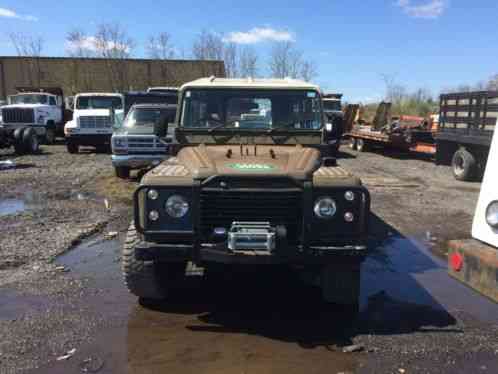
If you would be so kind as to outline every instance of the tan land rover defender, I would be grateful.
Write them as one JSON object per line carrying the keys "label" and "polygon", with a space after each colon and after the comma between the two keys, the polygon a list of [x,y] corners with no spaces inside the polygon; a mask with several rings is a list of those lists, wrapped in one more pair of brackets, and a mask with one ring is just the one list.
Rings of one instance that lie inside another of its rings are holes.
{"label": "tan land rover defender", "polygon": [[[176,136],[179,146],[176,154],[145,175],[134,195],[134,216],[123,251],[123,270],[126,283],[132,293],[144,299],[162,299],[185,278],[185,267],[190,261],[203,267],[207,273],[229,267],[265,264],[266,271],[271,271],[272,265],[288,265],[322,288],[324,300],[358,308],[360,280],[360,266],[367,252],[367,236],[370,207],[370,197],[360,180],[338,166],[335,159],[321,155],[325,122],[320,89],[315,85],[293,80],[251,80],[220,79],[212,77],[187,83],[180,89]],[[167,129],[156,125],[156,135],[165,136]]]}

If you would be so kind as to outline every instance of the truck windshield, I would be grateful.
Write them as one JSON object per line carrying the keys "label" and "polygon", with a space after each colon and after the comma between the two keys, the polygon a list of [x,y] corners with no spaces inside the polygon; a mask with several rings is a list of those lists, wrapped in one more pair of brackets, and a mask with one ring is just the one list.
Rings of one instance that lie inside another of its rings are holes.
{"label": "truck windshield", "polygon": [[323,104],[324,111],[340,111],[342,110],[341,106],[341,102],[338,100],[325,100],[324,99]]}
{"label": "truck windshield", "polygon": [[121,97],[111,97],[97,96],[93,97],[89,96],[82,96],[77,99],[76,109],[86,110],[87,109],[112,109],[110,108],[118,109],[122,109],[123,105]]}
{"label": "truck windshield", "polygon": [[16,95],[10,96],[10,100],[11,104],[47,104],[48,102],[48,96],[46,95],[34,94],[19,94],[21,95]]}
{"label": "truck windshield", "polygon": [[214,130],[219,128],[263,130],[280,129],[320,129],[322,125],[320,99],[317,92],[305,90],[251,90],[247,89],[241,90],[231,89],[217,90],[189,90],[185,92],[183,99],[181,125],[187,128],[209,128]]}
{"label": "truck windshield", "polygon": [[162,116],[166,116],[168,123],[174,122],[175,110],[172,110],[164,108],[133,108],[129,113],[125,120],[124,125],[128,132],[134,133],[147,134],[153,134],[154,130],[154,124],[161,119]]}

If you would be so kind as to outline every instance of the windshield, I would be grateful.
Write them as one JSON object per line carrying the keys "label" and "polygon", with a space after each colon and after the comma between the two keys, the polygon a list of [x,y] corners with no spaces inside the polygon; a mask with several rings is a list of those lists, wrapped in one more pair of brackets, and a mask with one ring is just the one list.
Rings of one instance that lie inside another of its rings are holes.
{"label": "windshield", "polygon": [[324,100],[323,103],[323,107],[324,111],[340,111],[342,110],[341,106],[341,102],[338,100]]}
{"label": "windshield", "polygon": [[16,95],[10,96],[10,100],[11,104],[47,104],[48,102],[48,97],[47,95],[37,94],[19,94],[21,95]]}
{"label": "windshield", "polygon": [[183,103],[181,125],[188,128],[219,128],[242,129],[274,129],[278,128],[297,129],[319,129],[321,125],[320,98],[316,91],[280,90],[233,90],[190,90],[185,93]]}
{"label": "windshield", "polygon": [[126,118],[124,123],[124,127],[129,131],[127,132],[146,134],[153,134],[154,130],[154,124],[162,119],[163,115],[166,119],[167,123],[174,122],[174,119],[176,112],[174,109],[159,108],[133,108],[130,112]]}
{"label": "windshield", "polygon": [[122,98],[118,97],[90,96],[81,96],[83,97],[78,97],[76,105],[76,109],[86,110],[87,109],[112,109],[110,108],[119,109],[123,108]]}

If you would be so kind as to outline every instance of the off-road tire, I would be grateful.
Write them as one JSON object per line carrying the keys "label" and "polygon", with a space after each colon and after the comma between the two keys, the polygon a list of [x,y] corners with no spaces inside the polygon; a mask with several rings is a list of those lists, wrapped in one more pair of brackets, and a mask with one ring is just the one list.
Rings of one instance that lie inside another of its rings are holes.
{"label": "off-road tire", "polygon": [[19,128],[14,131],[13,135],[14,141],[14,149],[16,154],[21,155],[25,154],[26,151],[25,146],[23,142],[23,133],[25,129],[26,128]]}
{"label": "off-road tire", "polygon": [[124,179],[128,179],[130,176],[130,168],[128,167],[115,167],[115,172],[117,177]]}
{"label": "off-road tire", "polygon": [[357,139],[353,137],[351,137],[350,140],[349,144],[349,148],[352,150],[356,150],[357,148]]}
{"label": "off-road tire", "polygon": [[48,126],[46,129],[45,137],[44,138],[45,144],[50,145],[54,144],[56,139],[55,127],[51,126]]}
{"label": "off-road tire", "polygon": [[145,301],[154,300],[161,300],[165,298],[167,294],[158,271],[158,265],[152,261],[140,261],[135,258],[135,246],[139,243],[139,239],[133,220],[129,227],[124,245],[122,251],[122,271],[125,283],[129,291]]}
{"label": "off-road tire", "polygon": [[354,318],[359,311],[360,289],[361,274],[360,265],[356,264],[347,265],[345,264],[337,264],[324,267],[322,270],[321,280],[322,296],[325,302],[339,305],[342,309],[347,311]]}
{"label": "off-road tire", "polygon": [[455,152],[452,159],[452,168],[455,179],[462,181],[470,181],[474,180],[477,176],[478,172],[478,166],[477,162],[475,158],[471,153],[466,150],[462,148]]}
{"label": "off-road tire", "polygon": [[356,144],[356,148],[358,152],[364,152],[368,150],[368,142],[363,139],[357,139]]}
{"label": "off-road tire", "polygon": [[31,128],[27,128],[23,131],[22,136],[22,142],[26,153],[35,154],[39,152],[39,143],[38,136],[35,130]]}
{"label": "off-road tire", "polygon": [[68,141],[66,144],[67,151],[72,154],[75,154],[79,152],[79,145],[77,143],[71,142]]}

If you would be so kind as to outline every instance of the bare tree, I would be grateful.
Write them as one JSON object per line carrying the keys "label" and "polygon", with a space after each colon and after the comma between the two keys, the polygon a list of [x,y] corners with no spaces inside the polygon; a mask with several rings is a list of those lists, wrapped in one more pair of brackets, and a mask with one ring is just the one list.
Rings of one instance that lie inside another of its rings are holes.
{"label": "bare tree", "polygon": [[66,54],[71,57],[81,58],[85,58],[94,57],[96,53],[95,37],[88,37],[83,30],[79,29],[75,29],[68,32],[66,36]]}
{"label": "bare tree", "polygon": [[257,69],[258,61],[258,56],[253,48],[249,47],[245,47],[240,51],[239,56],[239,75],[242,77],[249,77],[253,78],[257,75],[258,67]]}
{"label": "bare tree", "polygon": [[271,52],[269,66],[272,77],[277,78],[284,78],[288,77],[293,78],[297,78],[300,76],[302,63],[302,52],[295,49],[292,43],[287,41],[288,42],[278,42],[273,45]]}
{"label": "bare tree", "polygon": [[42,53],[44,45],[44,40],[40,37],[34,37],[26,34],[13,32],[9,34],[9,38],[12,44],[16,50],[18,56],[23,56],[40,57]]}
{"label": "bare tree", "polygon": [[148,42],[146,47],[149,58],[162,60],[173,59],[175,56],[175,50],[173,45],[171,41],[171,37],[169,33],[165,32],[162,32],[156,36],[149,37]]}
{"label": "bare tree", "polygon": [[238,49],[236,43],[229,43],[223,45],[223,59],[225,64],[226,76],[230,78],[239,77],[238,54]]}
{"label": "bare tree", "polygon": [[223,60],[224,56],[224,45],[222,37],[219,35],[209,31],[203,30],[198,36],[194,42],[192,48],[192,55],[195,59],[200,60]]}
{"label": "bare tree", "polygon": [[306,60],[302,62],[300,75],[303,80],[307,82],[311,82],[312,81],[317,77],[318,73],[317,67],[314,61],[310,61]]}

